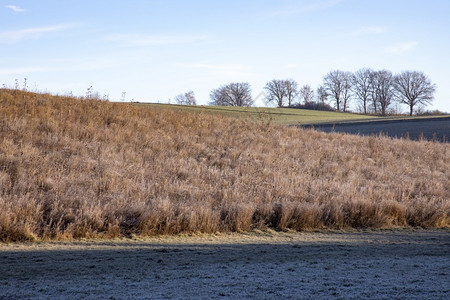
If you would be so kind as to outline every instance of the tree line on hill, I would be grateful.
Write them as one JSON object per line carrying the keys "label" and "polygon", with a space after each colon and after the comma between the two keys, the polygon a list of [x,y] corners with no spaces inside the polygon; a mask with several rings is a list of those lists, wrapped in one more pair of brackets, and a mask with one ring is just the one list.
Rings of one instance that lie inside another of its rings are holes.
{"label": "tree line on hill", "polygon": [[[315,91],[308,85],[299,88],[298,83],[292,79],[279,80],[275,79],[268,82],[264,88],[266,95],[266,103],[282,107],[295,107],[324,110],[335,110],[344,112],[348,111],[350,101],[355,99],[362,113],[369,114],[386,115],[392,105],[396,102],[408,106],[409,110],[409,116],[413,114],[418,106],[424,106],[432,102],[436,88],[427,75],[419,71],[405,71],[394,75],[390,70],[382,70],[376,71],[369,68],[362,68],[354,73],[337,70],[331,71],[323,77],[323,82]],[[220,87],[211,91],[209,104],[223,106],[251,106],[255,103],[251,95],[251,88],[249,82],[235,82]],[[187,93],[178,95],[175,99],[178,104],[196,105],[194,92],[190,91]]]}
{"label": "tree line on hill", "polygon": [[423,72],[415,71],[404,71],[395,75],[390,70],[381,70],[377,71],[367,68],[363,68],[354,73],[337,70],[329,72],[324,78],[323,84],[319,88],[326,97],[330,96],[337,110],[345,112],[348,108],[349,101],[354,98],[358,101],[362,109],[365,114],[370,113],[386,115],[389,107],[396,101],[409,107],[409,114],[412,115],[416,106],[430,104],[434,97],[436,86]]}

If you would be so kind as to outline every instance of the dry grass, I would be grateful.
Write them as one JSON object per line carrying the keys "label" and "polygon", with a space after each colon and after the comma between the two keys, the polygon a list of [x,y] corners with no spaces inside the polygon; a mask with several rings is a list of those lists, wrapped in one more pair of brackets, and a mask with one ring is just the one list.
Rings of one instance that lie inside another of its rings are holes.
{"label": "dry grass", "polygon": [[93,237],[112,237],[135,234],[141,235],[172,234],[183,232],[246,231],[255,228],[266,228],[302,230],[330,228],[388,228],[400,226],[445,227],[450,226],[450,145],[423,141],[394,140],[384,137],[363,137],[290,128],[223,117],[161,109],[136,107],[131,105],[23,92],[2,89],[0,95],[0,241],[12,241]]}

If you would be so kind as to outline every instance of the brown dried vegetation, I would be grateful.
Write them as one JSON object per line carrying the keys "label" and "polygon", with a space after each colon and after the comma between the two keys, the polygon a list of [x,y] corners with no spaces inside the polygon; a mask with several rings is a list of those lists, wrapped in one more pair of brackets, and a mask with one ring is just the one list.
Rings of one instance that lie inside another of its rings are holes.
{"label": "brown dried vegetation", "polygon": [[314,229],[383,228],[415,226],[428,227],[448,227],[450,223],[450,145],[423,141],[394,140],[386,137],[363,137],[290,128],[211,115],[140,107],[124,104],[2,89],[0,95],[0,241],[13,241],[99,237],[103,238],[136,235],[172,234],[184,232],[246,231],[256,228],[304,230]]}

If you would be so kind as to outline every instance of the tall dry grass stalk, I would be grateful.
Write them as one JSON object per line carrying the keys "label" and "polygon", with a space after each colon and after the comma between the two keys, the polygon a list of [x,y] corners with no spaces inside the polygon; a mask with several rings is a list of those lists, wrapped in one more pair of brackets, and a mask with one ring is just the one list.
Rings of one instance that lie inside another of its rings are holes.
{"label": "tall dry grass stalk", "polygon": [[331,228],[388,228],[400,226],[445,227],[450,226],[450,145],[423,141],[396,140],[385,137],[363,137],[290,128],[208,115],[132,106],[133,105],[1,89],[0,94],[0,241],[13,241],[94,237],[114,237],[134,234],[141,235],[170,234],[185,232],[245,231],[257,228],[268,228],[301,230]]}

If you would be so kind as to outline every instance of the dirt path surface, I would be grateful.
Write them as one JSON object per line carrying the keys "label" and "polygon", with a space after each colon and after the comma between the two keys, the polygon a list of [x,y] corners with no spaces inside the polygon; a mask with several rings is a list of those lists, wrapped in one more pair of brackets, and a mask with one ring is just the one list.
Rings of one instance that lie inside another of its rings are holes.
{"label": "dirt path surface", "polygon": [[256,232],[245,234],[182,236],[173,236],[143,239],[134,239],[23,244],[0,244],[0,299],[59,299],[63,298],[78,299],[84,298],[100,299],[239,298],[301,298],[305,299],[330,298],[358,299],[362,298],[383,299],[450,299],[450,230],[425,231],[421,230],[400,230],[396,231],[297,233]]}

